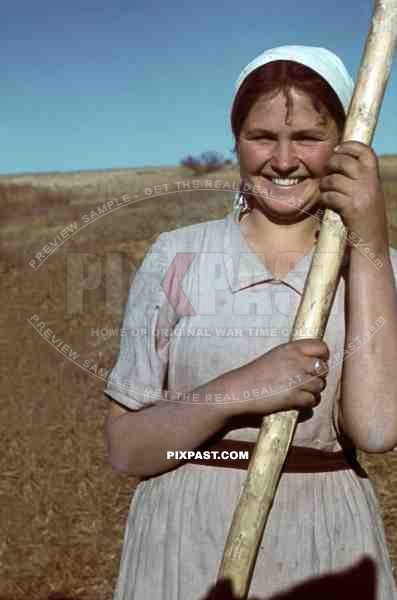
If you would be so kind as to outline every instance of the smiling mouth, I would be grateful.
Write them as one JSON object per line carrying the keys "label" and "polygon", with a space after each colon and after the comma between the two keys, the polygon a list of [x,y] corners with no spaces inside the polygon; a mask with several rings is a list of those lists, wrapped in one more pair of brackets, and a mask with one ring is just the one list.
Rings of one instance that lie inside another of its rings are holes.
{"label": "smiling mouth", "polygon": [[273,177],[275,178],[266,177],[266,179],[274,185],[280,188],[288,188],[296,186],[303,182],[307,179],[306,177],[290,178],[285,178]]}

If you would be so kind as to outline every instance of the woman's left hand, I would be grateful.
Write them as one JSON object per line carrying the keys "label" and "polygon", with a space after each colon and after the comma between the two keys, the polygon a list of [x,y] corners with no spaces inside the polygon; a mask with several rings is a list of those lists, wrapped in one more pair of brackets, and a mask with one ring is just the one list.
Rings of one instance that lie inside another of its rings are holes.
{"label": "woman's left hand", "polygon": [[348,141],[342,143],[334,151],[327,165],[327,175],[322,178],[320,182],[321,199],[324,206],[339,213],[344,223],[348,227],[351,241],[347,243],[351,250],[356,243],[366,244],[374,252],[383,250],[388,243],[387,221],[384,196],[381,183],[377,156],[371,147],[360,142]]}

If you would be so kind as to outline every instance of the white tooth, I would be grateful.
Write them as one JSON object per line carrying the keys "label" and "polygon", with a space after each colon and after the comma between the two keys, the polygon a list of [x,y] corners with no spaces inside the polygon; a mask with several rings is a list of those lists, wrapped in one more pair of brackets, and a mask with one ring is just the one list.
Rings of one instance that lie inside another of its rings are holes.
{"label": "white tooth", "polygon": [[276,184],[276,185],[285,186],[295,185],[299,183],[299,179],[292,179],[274,178],[273,177],[272,182]]}

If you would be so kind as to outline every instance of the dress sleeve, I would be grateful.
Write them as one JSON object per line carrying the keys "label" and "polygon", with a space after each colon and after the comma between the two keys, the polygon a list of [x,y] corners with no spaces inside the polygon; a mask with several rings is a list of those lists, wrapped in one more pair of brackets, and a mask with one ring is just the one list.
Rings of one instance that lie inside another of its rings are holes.
{"label": "dress sleeve", "polygon": [[130,409],[137,410],[161,402],[167,381],[170,336],[178,318],[161,285],[172,261],[170,234],[166,231],[158,236],[145,256],[131,283],[120,335],[120,346],[117,361],[109,376],[105,391],[106,395]]}

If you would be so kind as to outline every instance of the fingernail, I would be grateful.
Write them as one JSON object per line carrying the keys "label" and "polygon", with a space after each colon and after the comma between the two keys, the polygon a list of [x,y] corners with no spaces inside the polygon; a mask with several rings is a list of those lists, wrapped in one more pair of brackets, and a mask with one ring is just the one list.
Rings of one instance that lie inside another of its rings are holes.
{"label": "fingernail", "polygon": [[338,145],[334,147],[334,151],[338,151],[340,149],[340,145]]}

